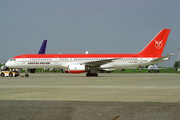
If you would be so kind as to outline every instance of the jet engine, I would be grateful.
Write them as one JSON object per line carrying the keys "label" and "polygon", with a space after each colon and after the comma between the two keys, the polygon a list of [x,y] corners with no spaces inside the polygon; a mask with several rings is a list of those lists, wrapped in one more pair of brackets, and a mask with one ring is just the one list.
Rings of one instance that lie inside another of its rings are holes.
{"label": "jet engine", "polygon": [[69,68],[64,70],[65,73],[71,73],[75,74],[87,72],[88,71],[88,67],[86,67],[83,65],[69,65]]}

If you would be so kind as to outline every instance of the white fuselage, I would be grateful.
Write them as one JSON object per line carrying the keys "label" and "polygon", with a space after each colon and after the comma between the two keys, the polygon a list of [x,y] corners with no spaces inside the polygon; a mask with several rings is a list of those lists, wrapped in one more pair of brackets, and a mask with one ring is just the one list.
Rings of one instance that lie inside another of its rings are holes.
{"label": "white fuselage", "polygon": [[[81,64],[82,65],[87,62],[96,61],[104,60],[109,59],[113,59],[111,58],[17,58],[15,59],[11,59],[7,61],[6,66],[10,68],[55,68],[68,69],[69,65],[77,65]],[[131,68],[136,67],[143,66],[151,64],[151,62],[149,62],[155,58],[118,58],[116,60],[112,60],[112,62],[107,63],[100,66],[98,67],[101,69],[113,69],[115,70],[120,69]]]}

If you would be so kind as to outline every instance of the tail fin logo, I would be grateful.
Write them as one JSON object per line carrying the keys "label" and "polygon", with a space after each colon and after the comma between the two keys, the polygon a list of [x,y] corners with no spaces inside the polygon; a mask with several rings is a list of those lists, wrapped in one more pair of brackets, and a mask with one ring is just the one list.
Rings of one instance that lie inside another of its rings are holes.
{"label": "tail fin logo", "polygon": [[154,40],[155,42],[155,47],[158,49],[162,48],[163,44],[162,43],[163,40],[159,41]]}

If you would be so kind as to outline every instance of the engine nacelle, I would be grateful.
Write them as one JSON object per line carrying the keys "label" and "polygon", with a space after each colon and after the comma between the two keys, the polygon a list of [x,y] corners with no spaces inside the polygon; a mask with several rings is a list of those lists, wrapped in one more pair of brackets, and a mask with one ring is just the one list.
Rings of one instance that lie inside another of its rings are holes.
{"label": "engine nacelle", "polygon": [[64,70],[65,73],[74,73],[72,74],[84,73],[84,72],[88,71],[88,67],[86,67],[83,65],[69,65],[69,68]]}
{"label": "engine nacelle", "polygon": [[1,66],[1,70],[4,71],[8,70],[9,68],[5,66]]}

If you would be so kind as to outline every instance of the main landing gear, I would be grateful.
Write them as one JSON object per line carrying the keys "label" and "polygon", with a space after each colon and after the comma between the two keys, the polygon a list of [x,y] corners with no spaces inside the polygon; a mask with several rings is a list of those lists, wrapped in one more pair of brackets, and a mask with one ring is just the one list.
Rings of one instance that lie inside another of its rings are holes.
{"label": "main landing gear", "polygon": [[93,76],[97,77],[99,75],[96,73],[87,73],[86,76],[89,77],[93,77]]}

